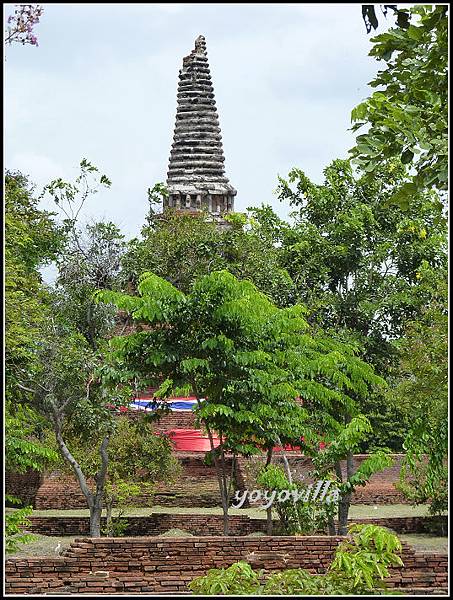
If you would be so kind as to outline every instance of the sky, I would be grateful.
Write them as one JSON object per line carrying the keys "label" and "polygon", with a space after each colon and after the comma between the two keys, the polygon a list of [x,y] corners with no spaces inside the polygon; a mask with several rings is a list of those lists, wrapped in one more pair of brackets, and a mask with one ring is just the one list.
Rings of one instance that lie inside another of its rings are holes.
{"label": "sky", "polygon": [[[286,218],[290,209],[274,196],[279,176],[286,176],[293,166],[302,169],[314,182],[323,183],[322,170],[335,158],[345,158],[355,139],[349,130],[351,109],[370,94],[369,83],[380,66],[368,53],[372,45],[364,25],[359,4],[92,4],[45,4],[40,23],[34,29],[40,46],[14,44],[6,48],[4,91],[5,167],[28,175],[38,191],[52,179],[75,180],[81,158],[87,158],[112,180],[112,187],[88,199],[81,215],[82,220],[110,220],[117,224],[129,238],[139,235],[148,207],[146,190],[157,182],[165,181],[175,119],[178,74],[183,58],[193,49],[196,36],[206,36],[207,49],[224,146],[226,175],[237,190],[235,209],[243,212],[247,207],[270,203],[282,218]],[[4,15],[12,14],[15,5],[5,4]],[[53,208],[45,200],[42,208]]]}

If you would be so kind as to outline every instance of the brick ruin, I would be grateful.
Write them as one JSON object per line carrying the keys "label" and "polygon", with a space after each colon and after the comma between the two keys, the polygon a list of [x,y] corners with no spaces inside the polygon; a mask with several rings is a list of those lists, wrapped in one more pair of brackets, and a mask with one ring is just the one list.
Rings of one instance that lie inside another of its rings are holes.
{"label": "brick ruin", "polygon": [[[136,506],[146,506],[155,505],[175,507],[221,507],[217,477],[214,467],[206,465],[204,452],[190,452],[174,451],[181,465],[181,473],[177,480],[171,483],[158,483],[153,499],[147,492],[133,500]],[[6,473],[5,484],[7,493],[21,498],[25,504],[30,504],[37,510],[87,508],[86,500],[81,491],[74,475],[51,471],[44,473],[30,471],[24,474]],[[395,453],[393,466],[373,475],[365,486],[357,488],[352,499],[353,504],[377,505],[388,504],[405,504],[409,502],[397,488],[403,455]],[[237,458],[236,479],[236,490],[256,489],[255,479],[258,469],[265,459],[264,455],[247,459],[241,457]],[[155,430],[162,433],[181,428],[188,429],[195,427],[195,416],[193,412],[167,412],[155,425]],[[296,479],[310,481],[311,459],[298,452],[288,452],[287,456]],[[368,455],[355,455],[354,462],[358,466]],[[283,458],[275,451],[273,461],[277,464],[281,464]],[[130,418],[139,418],[140,412],[129,412]]]}
{"label": "brick ruin", "polygon": [[[205,464],[203,452],[176,452],[175,455],[181,463],[182,473],[175,482],[158,484],[153,499],[146,493],[136,498],[134,502],[136,506],[147,506],[151,505],[188,507],[221,507],[217,478],[214,467]],[[86,501],[74,476],[63,474],[56,471],[40,474],[31,471],[23,475],[7,473],[5,482],[7,493],[18,496],[38,510],[87,508]],[[378,505],[389,504],[402,504],[408,502],[395,486],[398,481],[403,455],[394,455],[394,465],[374,475],[366,486],[358,488],[353,496],[352,504]],[[263,457],[254,459],[253,463],[248,459],[239,458],[236,473],[236,490],[255,489],[254,475],[258,461],[265,461]],[[311,459],[298,453],[288,453],[288,459],[296,478],[303,478],[308,482],[311,466]],[[357,455],[353,458],[358,465],[367,455]],[[171,422],[171,414],[165,417],[165,426],[169,426]],[[191,413],[173,413],[178,420],[182,414],[188,415]],[[277,465],[282,459],[276,454],[274,460]]]}
{"label": "brick ruin", "polygon": [[[223,516],[214,514],[204,514],[190,513],[186,514],[170,513],[154,513],[148,516],[126,517],[120,519],[125,522],[124,536],[156,536],[161,535],[172,529],[179,529],[195,536],[216,536],[223,535]],[[398,534],[426,533],[436,535],[446,535],[448,527],[447,515],[432,517],[394,517],[366,519],[350,518],[350,523],[363,524],[371,524],[383,527],[388,527]],[[27,531],[38,534],[56,536],[89,536],[89,517],[43,516],[31,516]],[[229,516],[230,535],[237,536],[244,536],[256,533],[267,533],[267,521],[265,517],[259,518],[236,514]],[[279,521],[275,519],[273,523],[273,534],[278,536],[282,533]],[[319,530],[320,535],[328,532]],[[101,523],[105,523],[104,516]]]}
{"label": "brick ruin", "polygon": [[[264,568],[267,572],[295,568],[304,568],[313,573],[324,573],[331,562],[338,544],[343,538],[336,536],[265,536],[260,538],[231,536],[208,536],[210,537],[168,538],[135,537],[131,538],[78,538],[59,558],[12,558],[6,561],[5,569],[6,581],[5,590],[7,594],[32,594],[65,593],[69,594],[120,593],[176,594],[189,592],[188,585],[193,578],[205,574],[209,568],[227,567],[236,561],[245,560],[255,569]],[[425,552],[417,552],[404,543],[402,557],[405,566],[390,569],[387,585],[406,594],[447,594],[447,582],[448,558],[446,554],[436,554]]]}

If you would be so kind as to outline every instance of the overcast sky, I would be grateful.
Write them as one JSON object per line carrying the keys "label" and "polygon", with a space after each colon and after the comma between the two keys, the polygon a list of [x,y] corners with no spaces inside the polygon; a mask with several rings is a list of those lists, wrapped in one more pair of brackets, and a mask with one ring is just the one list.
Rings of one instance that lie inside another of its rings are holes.
{"label": "overcast sky", "polygon": [[[112,188],[93,197],[86,206],[84,219],[112,219],[130,237],[138,234],[147,210],[146,188],[165,180],[175,118],[178,75],[183,59],[192,49],[199,33],[206,37],[208,56],[224,143],[226,174],[238,192],[235,207],[238,211],[268,202],[285,218],[289,208],[279,203],[274,194],[278,175],[286,175],[294,165],[302,169],[316,182],[322,182],[322,171],[332,159],[345,157],[354,140],[349,130],[351,109],[369,94],[368,84],[378,69],[378,63],[368,56],[371,44],[362,20],[360,4],[198,4],[44,4],[44,14],[35,29],[40,47],[15,44],[6,48],[5,102],[6,168],[20,170],[40,187],[55,177],[75,178],[81,158],[85,157],[112,179]],[[14,5],[5,5],[5,15],[12,14]]]}

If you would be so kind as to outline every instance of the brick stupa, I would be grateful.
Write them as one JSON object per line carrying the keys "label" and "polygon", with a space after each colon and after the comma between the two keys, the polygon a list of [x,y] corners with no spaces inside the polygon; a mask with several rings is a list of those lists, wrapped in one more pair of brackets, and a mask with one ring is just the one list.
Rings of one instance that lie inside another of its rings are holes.
{"label": "brick stupa", "polygon": [[194,50],[183,59],[183,66],[179,73],[176,121],[167,177],[168,198],[164,202],[164,211],[168,208],[175,209],[183,213],[197,213],[204,210],[217,219],[221,219],[223,214],[233,211],[236,192],[225,175],[223,146],[207,55],[205,38],[201,35],[196,39]]}

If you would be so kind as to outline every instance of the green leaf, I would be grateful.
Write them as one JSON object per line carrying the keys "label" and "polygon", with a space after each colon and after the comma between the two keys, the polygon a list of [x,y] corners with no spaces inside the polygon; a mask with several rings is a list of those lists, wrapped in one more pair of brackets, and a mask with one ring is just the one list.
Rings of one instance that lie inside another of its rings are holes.
{"label": "green leaf", "polygon": [[408,148],[402,152],[401,157],[401,161],[403,164],[407,164],[411,162],[414,156],[414,153]]}

